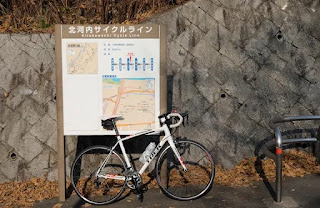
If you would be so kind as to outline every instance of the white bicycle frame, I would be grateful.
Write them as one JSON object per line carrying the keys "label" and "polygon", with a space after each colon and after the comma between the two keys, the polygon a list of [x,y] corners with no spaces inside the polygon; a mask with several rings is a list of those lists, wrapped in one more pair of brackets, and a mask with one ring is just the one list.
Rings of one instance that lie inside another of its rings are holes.
{"label": "white bicycle frame", "polygon": [[164,138],[163,138],[153,151],[147,160],[144,164],[139,171],[139,174],[142,175],[142,174],[150,164],[151,162],[155,157],[164,145],[167,141],[168,142],[174,153],[177,158],[182,166],[183,169],[186,173],[187,169],[173,141],[173,138],[170,131],[168,126],[165,122],[166,119],[170,119],[172,117],[179,117],[180,121],[175,124],[170,125],[170,128],[175,128],[182,124],[183,119],[181,115],[178,113],[171,113],[165,118],[161,118],[160,121],[163,125],[160,128],[156,129],[139,132],[133,135],[128,136],[123,138],[120,137],[120,135],[117,135],[117,142],[112,148],[110,152],[104,161],[99,168],[96,173],[96,177],[99,177],[107,179],[110,178],[110,179],[125,180],[125,176],[119,176],[110,174],[104,175],[99,175],[99,174],[101,170],[106,164],[114,150],[117,146],[119,144],[122,153],[125,160],[126,165],[129,170],[133,170],[132,164],[131,164],[123,144],[123,141],[131,139],[138,136],[147,135],[154,134],[152,133],[164,132],[165,134]]}

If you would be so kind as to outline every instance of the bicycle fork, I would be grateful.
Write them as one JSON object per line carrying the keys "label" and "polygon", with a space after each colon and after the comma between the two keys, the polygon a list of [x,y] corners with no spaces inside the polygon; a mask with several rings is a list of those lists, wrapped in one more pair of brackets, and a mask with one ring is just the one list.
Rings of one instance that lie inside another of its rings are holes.
{"label": "bicycle fork", "polygon": [[186,167],[182,158],[179,152],[176,147],[176,146],[173,141],[172,137],[170,135],[170,139],[169,137],[168,142],[174,153],[176,157],[179,161],[182,167],[184,172],[187,172],[187,167]]}

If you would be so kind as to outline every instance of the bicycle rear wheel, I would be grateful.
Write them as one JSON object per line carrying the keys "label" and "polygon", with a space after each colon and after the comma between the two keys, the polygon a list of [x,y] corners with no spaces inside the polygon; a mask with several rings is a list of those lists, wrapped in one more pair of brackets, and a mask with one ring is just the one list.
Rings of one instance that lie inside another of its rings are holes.
{"label": "bicycle rear wheel", "polygon": [[[108,204],[113,202],[119,198],[125,189],[125,178],[126,168],[125,164],[123,160],[117,152],[113,151],[109,148],[104,146],[95,146],[84,150],[77,156],[71,168],[71,182],[78,196],[88,203],[97,205],[101,205]],[[110,152],[111,152],[110,156],[105,165],[99,173],[97,178],[96,175],[97,171],[102,164],[104,160],[108,157]]]}
{"label": "bicycle rear wheel", "polygon": [[171,147],[169,145],[163,149],[158,158],[156,164],[156,178],[159,185],[164,194],[171,198],[179,200],[190,200],[198,198],[210,191],[213,183],[215,172],[215,168],[213,159],[209,151],[203,146],[195,141],[187,140],[179,140],[175,142],[176,147],[179,152],[184,163],[187,168],[187,172],[184,172],[180,163],[173,152]]}

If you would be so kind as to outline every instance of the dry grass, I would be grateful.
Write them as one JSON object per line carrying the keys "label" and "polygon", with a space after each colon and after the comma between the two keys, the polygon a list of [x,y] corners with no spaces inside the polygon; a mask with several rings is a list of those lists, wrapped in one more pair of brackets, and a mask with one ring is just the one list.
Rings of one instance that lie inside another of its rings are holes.
{"label": "dry grass", "polygon": [[[0,184],[0,207],[32,207],[35,202],[46,199],[54,198],[58,196],[58,186],[57,182],[48,181],[44,178],[34,178],[25,182],[11,182]],[[223,170],[219,164],[216,168],[216,172],[215,183],[223,185],[237,187],[250,186],[253,182],[262,180],[259,174],[256,170],[256,158],[249,158],[251,159],[246,159],[241,162],[231,170]],[[290,153],[284,155],[283,162],[283,175],[290,177],[301,177],[310,174],[320,174],[320,165],[317,164],[315,157],[313,157],[311,153],[302,152],[291,150]],[[275,163],[270,159],[262,161],[263,172],[269,181],[275,181]],[[150,180],[149,188],[157,187],[157,182],[153,180],[146,173],[142,175],[144,183]],[[201,178],[199,178],[200,182]]]}
{"label": "dry grass", "polygon": [[144,20],[152,14],[171,8],[172,6],[179,5],[187,1],[188,0],[0,0],[0,32],[31,33],[53,32],[54,24],[95,24],[136,23]]}

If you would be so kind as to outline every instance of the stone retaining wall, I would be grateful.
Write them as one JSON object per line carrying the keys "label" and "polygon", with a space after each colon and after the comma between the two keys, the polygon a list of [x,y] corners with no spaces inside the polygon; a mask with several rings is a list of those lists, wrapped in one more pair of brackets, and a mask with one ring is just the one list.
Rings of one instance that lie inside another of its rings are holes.
{"label": "stone retaining wall", "polygon": [[[211,150],[217,162],[229,168],[247,156],[252,156],[256,147],[260,141],[273,134],[268,124],[272,118],[282,115],[304,115],[319,114],[320,93],[320,24],[319,1],[305,0],[274,0],[270,1],[256,0],[196,0],[158,15],[148,21],[166,24],[168,28],[168,75],[173,77],[173,90],[168,92],[172,97],[172,105],[190,111],[190,127],[179,130],[181,135],[201,142]],[[56,114],[55,91],[54,36],[47,34],[20,35],[16,34],[0,34],[0,182],[12,180],[25,180],[31,177],[47,176],[51,180],[57,179]],[[76,152],[77,137],[68,137],[66,140],[67,172]]]}

